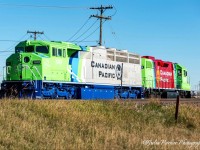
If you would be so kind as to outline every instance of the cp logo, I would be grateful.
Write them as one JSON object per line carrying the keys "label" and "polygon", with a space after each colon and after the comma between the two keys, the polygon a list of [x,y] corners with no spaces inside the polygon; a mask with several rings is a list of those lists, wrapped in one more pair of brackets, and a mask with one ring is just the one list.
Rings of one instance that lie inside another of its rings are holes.
{"label": "cp logo", "polygon": [[121,65],[118,64],[116,67],[116,74],[117,80],[120,80],[122,75],[122,69]]}

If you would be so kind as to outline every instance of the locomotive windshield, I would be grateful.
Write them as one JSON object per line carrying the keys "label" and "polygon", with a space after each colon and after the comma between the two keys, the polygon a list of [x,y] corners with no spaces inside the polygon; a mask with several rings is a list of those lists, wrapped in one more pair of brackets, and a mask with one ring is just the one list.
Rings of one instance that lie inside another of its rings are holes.
{"label": "locomotive windshield", "polygon": [[24,51],[24,47],[16,47],[15,50],[16,53],[19,53]]}
{"label": "locomotive windshield", "polygon": [[35,52],[48,54],[49,53],[49,49],[48,46],[36,46],[36,50],[34,50],[34,46],[26,46],[25,48],[23,47],[16,47],[15,50],[16,53],[25,52],[30,53]]}
{"label": "locomotive windshield", "polygon": [[34,46],[28,46],[26,47],[25,48],[25,52],[34,52]]}
{"label": "locomotive windshield", "polygon": [[178,76],[182,76],[182,70],[180,69],[178,69]]}
{"label": "locomotive windshield", "polygon": [[37,46],[36,48],[36,52],[43,53],[44,53],[48,54],[49,52],[48,47],[46,46]]}

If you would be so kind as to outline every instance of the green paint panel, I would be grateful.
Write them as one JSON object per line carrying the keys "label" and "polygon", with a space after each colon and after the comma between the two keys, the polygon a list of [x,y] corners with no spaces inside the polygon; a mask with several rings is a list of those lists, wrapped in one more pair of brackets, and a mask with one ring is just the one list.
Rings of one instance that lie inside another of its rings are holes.
{"label": "green paint panel", "polygon": [[175,79],[176,87],[177,89],[181,89],[184,90],[189,91],[191,90],[189,78],[187,74],[187,69],[184,67],[178,64],[174,64],[175,68]]}
{"label": "green paint panel", "polygon": [[[66,42],[56,42],[40,41],[36,40],[38,41],[25,41],[21,42],[16,46],[15,53],[8,57],[6,61],[6,80],[40,80],[63,81],[71,81],[71,75],[69,71],[67,70],[71,70],[71,65],[69,65],[69,61],[70,57],[74,52],[83,50],[81,49],[83,48],[75,44]],[[90,50],[88,49],[90,48],[86,47],[86,51]],[[53,53],[53,49],[57,49],[54,51]],[[63,54],[65,51],[65,55]]]}
{"label": "green paint panel", "polygon": [[142,66],[142,83],[143,87],[150,88],[155,88],[155,77],[154,68],[154,64],[152,60],[145,58],[141,58]]}

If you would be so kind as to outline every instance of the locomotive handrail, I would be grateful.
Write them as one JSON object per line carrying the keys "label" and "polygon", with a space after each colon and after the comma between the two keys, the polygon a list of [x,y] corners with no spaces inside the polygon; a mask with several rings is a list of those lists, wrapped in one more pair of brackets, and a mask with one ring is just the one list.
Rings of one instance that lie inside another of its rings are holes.
{"label": "locomotive handrail", "polygon": [[3,66],[3,80],[5,80],[5,74],[4,74],[6,66]]}
{"label": "locomotive handrail", "polygon": [[36,70],[41,79],[42,79],[42,77],[40,73],[39,72],[39,71],[36,66],[32,67]]}
{"label": "locomotive handrail", "polygon": [[9,70],[10,66],[6,66],[6,73],[9,74],[10,74]]}
{"label": "locomotive handrail", "polygon": [[37,81],[37,77],[36,76],[28,65],[22,65],[22,67],[25,67],[29,69],[34,76]]}
{"label": "locomotive handrail", "polygon": [[75,76],[78,81],[78,82],[82,82],[81,81],[76,74],[69,69],[66,70],[72,75]]}

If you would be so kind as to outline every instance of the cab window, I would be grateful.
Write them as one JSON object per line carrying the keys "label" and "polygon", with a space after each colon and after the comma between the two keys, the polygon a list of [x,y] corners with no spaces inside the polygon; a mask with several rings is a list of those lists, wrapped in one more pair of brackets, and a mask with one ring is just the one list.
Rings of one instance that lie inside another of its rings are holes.
{"label": "cab window", "polygon": [[153,68],[152,63],[150,61],[146,61],[146,68]]}
{"label": "cab window", "polygon": [[63,56],[65,59],[66,55],[66,51],[67,50],[63,49]]}
{"label": "cab window", "polygon": [[37,46],[36,48],[36,52],[43,53],[44,53],[48,54],[49,52],[48,47],[46,46]]}
{"label": "cab window", "polygon": [[24,51],[24,47],[16,47],[15,50],[16,53],[19,53]]}
{"label": "cab window", "polygon": [[180,69],[178,69],[178,76],[182,76],[182,70]]}
{"label": "cab window", "polygon": [[25,48],[25,52],[34,52],[34,46],[28,46],[26,47]]}
{"label": "cab window", "polygon": [[57,49],[53,47],[52,50],[52,56],[57,56]]}
{"label": "cab window", "polygon": [[187,71],[184,70],[184,75],[186,78],[187,75]]}
{"label": "cab window", "polygon": [[58,49],[58,55],[57,56],[61,57],[62,55],[62,50],[60,49]]}

